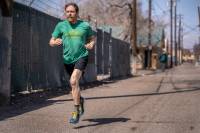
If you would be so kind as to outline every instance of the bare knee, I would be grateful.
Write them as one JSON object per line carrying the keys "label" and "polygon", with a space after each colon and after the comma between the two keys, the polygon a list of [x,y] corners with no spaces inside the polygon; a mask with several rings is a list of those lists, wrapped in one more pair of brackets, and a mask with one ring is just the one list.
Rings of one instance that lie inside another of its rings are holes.
{"label": "bare knee", "polygon": [[78,83],[78,82],[75,78],[71,78],[70,80],[70,84],[72,88],[76,87]]}
{"label": "bare knee", "polygon": [[75,69],[72,74],[71,78],[70,79],[70,84],[72,88],[74,87],[78,87],[79,85],[79,80],[81,76],[81,71],[77,69]]}

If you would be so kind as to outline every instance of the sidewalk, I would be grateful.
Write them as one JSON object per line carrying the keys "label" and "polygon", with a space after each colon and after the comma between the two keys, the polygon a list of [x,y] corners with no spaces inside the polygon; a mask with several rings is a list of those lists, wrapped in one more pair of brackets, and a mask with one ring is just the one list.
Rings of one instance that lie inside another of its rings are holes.
{"label": "sidewalk", "polygon": [[[69,95],[70,91],[69,88],[64,89],[62,88],[58,89],[52,90],[39,91],[35,93],[16,96],[17,97],[13,98],[13,102],[11,102],[11,106],[5,107],[0,107],[0,112],[7,109],[8,108],[15,108],[22,107],[25,105],[35,103],[39,103],[44,101],[49,98],[58,97],[64,95]],[[81,86],[81,90],[85,90],[93,88],[101,87],[105,85],[106,84],[110,84],[115,82],[116,81],[124,80],[125,79],[138,77],[147,75],[151,75],[156,74],[158,70],[157,71],[153,70],[149,70],[141,69],[142,70],[137,70],[137,72],[136,74],[129,77],[122,78],[110,79],[109,80],[109,75],[100,75],[97,77],[97,81],[89,83],[83,84]]]}
{"label": "sidewalk", "polygon": [[141,70],[137,70],[136,75],[137,76],[151,75],[156,73],[160,70],[152,70],[140,69]]}
{"label": "sidewalk", "polygon": [[[135,77],[149,75],[155,74],[161,70],[157,69],[159,70],[155,70],[149,69],[150,70],[144,69],[140,69],[136,71],[136,74],[133,74],[132,72],[132,76]],[[98,75],[97,78],[98,81],[103,81],[101,80],[109,79],[109,75]]]}
{"label": "sidewalk", "polygon": [[[93,133],[93,125],[95,129],[95,127],[102,124],[103,125],[107,123],[107,122],[111,123],[115,122],[114,117],[108,121],[106,115],[101,117],[106,119],[101,119],[97,125],[93,124],[93,119],[89,122],[89,118],[93,118],[97,117],[100,112],[106,112],[106,108],[101,108],[101,106],[109,106],[109,103],[116,102],[119,100],[121,94],[122,95],[129,96],[130,93],[134,94],[141,90],[138,89],[137,83],[134,79],[140,76],[154,74],[156,71],[148,70],[140,70],[137,72],[137,76],[129,77],[123,79],[119,79],[100,81],[90,84],[82,91],[82,95],[86,98],[86,105],[87,109],[86,113],[81,120],[79,125],[80,130],[77,130],[70,126],[68,122],[73,106],[73,103],[68,90],[64,90],[41,92],[22,97],[21,100],[11,106],[4,108],[0,108],[0,133],[67,133],[80,132],[82,133],[89,132]],[[128,121],[129,119],[122,118],[124,119],[116,119],[116,122],[119,122]],[[117,97],[115,96],[119,97],[114,100],[107,100]],[[124,88],[126,85],[126,90],[124,93]],[[118,106],[123,106],[123,104]]]}
{"label": "sidewalk", "polygon": [[[100,81],[88,85],[85,90],[82,91],[82,96],[86,99],[85,110],[85,114],[81,117],[80,121],[77,125],[73,126],[68,123],[71,112],[73,109],[73,102],[71,96],[67,90],[52,91],[42,92],[22,98],[22,101],[9,107],[0,110],[0,133],[107,133],[130,133],[134,132],[139,133],[159,133],[163,131],[167,131],[164,133],[171,133],[177,129],[181,129],[186,126],[189,130],[188,124],[190,127],[192,123],[196,130],[199,131],[198,124],[198,114],[194,111],[200,107],[198,103],[199,92],[199,76],[200,68],[189,65],[173,68],[175,70],[169,69],[165,72],[146,70],[137,71],[139,76],[134,76],[121,79],[107,80]],[[187,121],[192,116],[192,122],[186,123],[181,121]],[[174,74],[173,82],[171,79],[172,74]],[[192,104],[194,108],[190,108]],[[190,110],[194,110],[191,114]],[[186,102],[184,98],[188,99]],[[180,111],[184,108],[183,112]],[[176,105],[182,105],[177,107]],[[169,72],[172,70],[173,73]],[[184,129],[180,131],[183,132]]]}

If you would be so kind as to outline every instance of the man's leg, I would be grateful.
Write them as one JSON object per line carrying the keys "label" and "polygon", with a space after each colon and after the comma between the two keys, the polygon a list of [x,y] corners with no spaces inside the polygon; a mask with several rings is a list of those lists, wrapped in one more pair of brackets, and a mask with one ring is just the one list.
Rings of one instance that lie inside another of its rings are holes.
{"label": "man's leg", "polygon": [[72,74],[70,79],[70,83],[72,90],[72,95],[74,102],[75,105],[79,105],[80,103],[80,92],[79,81],[81,77],[82,73],[82,71],[78,69],[74,69],[73,73]]}
{"label": "man's leg", "polygon": [[81,116],[84,112],[84,100],[81,96],[80,92],[79,81],[87,65],[88,61],[88,57],[82,57],[84,58],[80,58],[75,64],[74,69],[71,76],[70,80],[70,84],[72,89],[72,94],[74,102],[75,110],[73,113],[76,115],[72,115],[72,117],[70,121],[70,123],[76,124],[79,120],[80,114]]}
{"label": "man's leg", "polygon": [[72,113],[72,118],[70,119],[70,123],[74,124],[78,123],[80,115],[79,113],[80,101],[80,92],[79,81],[81,77],[82,73],[82,71],[78,69],[74,69],[70,79],[70,83],[72,90],[72,95],[74,102],[74,111]]}

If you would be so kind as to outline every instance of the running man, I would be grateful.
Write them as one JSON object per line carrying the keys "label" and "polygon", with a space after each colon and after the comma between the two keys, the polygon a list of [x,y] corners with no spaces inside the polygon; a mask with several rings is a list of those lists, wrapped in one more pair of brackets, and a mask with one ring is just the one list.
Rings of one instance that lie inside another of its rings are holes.
{"label": "running man", "polygon": [[52,34],[52,38],[50,40],[49,45],[53,47],[54,46],[58,46],[63,45],[63,55],[64,65],[67,72],[70,76],[70,83],[72,91],[72,95],[74,103],[74,110],[72,113],[71,119],[69,121],[70,123],[75,124],[79,122],[80,115],[81,116],[84,112],[84,98],[82,97],[81,96],[80,92],[79,81],[87,65],[88,61],[88,50],[89,50],[93,49],[95,42],[94,35],[89,23],[86,22],[78,19],[79,7],[74,3],[69,3],[65,5],[65,12],[67,19],[58,23],[55,28]]}

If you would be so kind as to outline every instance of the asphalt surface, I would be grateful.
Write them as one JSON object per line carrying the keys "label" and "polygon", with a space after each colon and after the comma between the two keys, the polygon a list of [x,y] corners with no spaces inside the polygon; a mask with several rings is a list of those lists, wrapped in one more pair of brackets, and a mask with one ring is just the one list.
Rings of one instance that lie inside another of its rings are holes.
{"label": "asphalt surface", "polygon": [[152,73],[145,72],[139,76],[118,80],[108,80],[103,83],[82,91],[82,95],[86,98],[85,113],[81,118],[79,123],[75,125],[72,125],[68,123],[73,106],[73,103],[70,94],[62,94],[44,98],[43,100],[37,99],[25,101],[21,104],[14,105],[0,110],[0,133],[196,133],[200,132],[200,104],[199,100],[200,94],[200,67],[192,64],[186,64],[169,69],[164,72],[157,71]]}

